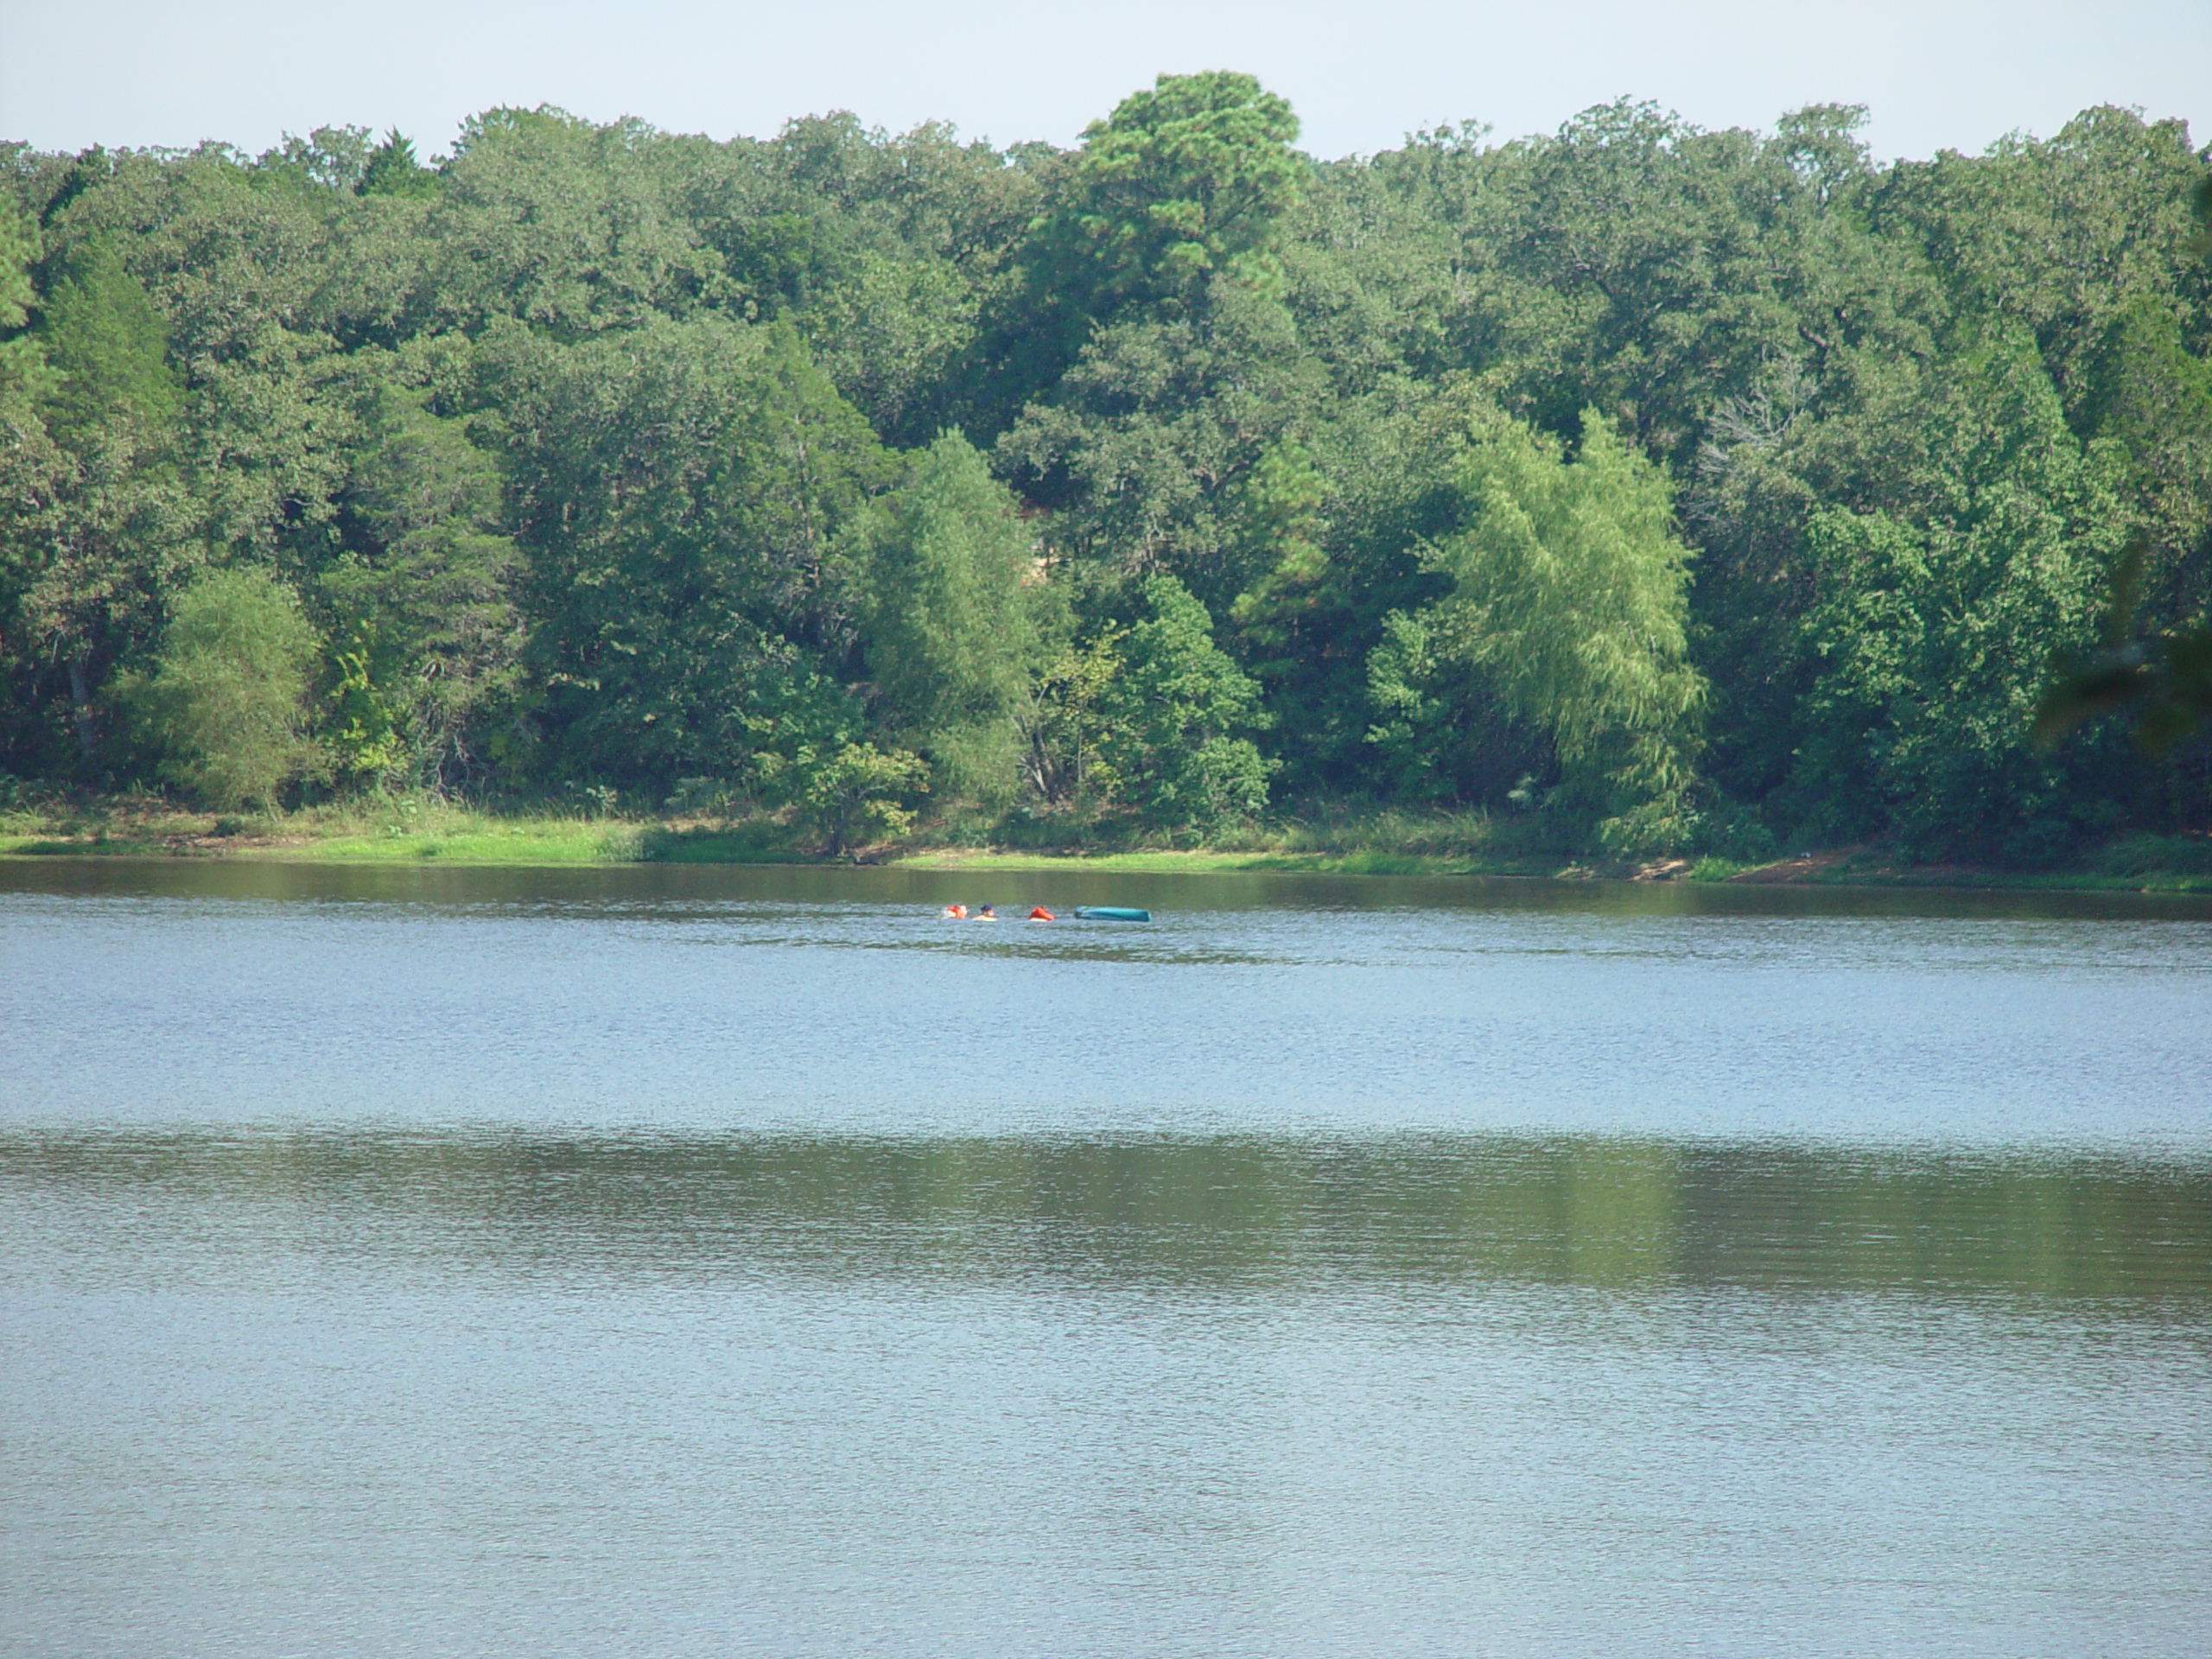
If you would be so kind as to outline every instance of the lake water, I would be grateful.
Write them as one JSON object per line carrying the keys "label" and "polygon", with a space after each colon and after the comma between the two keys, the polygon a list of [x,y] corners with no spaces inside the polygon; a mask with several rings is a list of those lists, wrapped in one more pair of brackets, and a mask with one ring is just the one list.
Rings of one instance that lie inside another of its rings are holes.
{"label": "lake water", "polygon": [[[549,873],[172,862],[0,863],[0,1655],[1556,1656],[2202,1656],[2212,1630],[2212,906],[2139,899],[1405,880],[632,868]],[[948,901],[1150,904],[1151,925],[944,922]]]}

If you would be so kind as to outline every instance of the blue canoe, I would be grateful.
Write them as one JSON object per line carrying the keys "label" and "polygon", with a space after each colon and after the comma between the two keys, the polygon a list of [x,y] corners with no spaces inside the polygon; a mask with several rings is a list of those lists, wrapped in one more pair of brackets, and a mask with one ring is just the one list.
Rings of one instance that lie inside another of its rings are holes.
{"label": "blue canoe", "polygon": [[1146,909],[1119,907],[1077,906],[1071,912],[1076,918],[1113,921],[1148,922],[1152,919],[1151,912]]}

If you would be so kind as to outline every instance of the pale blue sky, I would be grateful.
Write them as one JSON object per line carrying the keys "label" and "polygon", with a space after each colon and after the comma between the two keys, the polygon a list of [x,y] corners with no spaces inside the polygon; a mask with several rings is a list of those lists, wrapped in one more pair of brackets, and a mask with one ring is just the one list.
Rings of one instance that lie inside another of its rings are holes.
{"label": "pale blue sky", "polygon": [[620,6],[559,0],[403,0],[322,9],[260,0],[0,0],[0,137],[68,151],[89,145],[186,145],[213,137],[255,151],[321,124],[398,124],[426,155],[442,149],[466,114],[496,105],[552,102],[597,120],[632,114],[670,130],[771,135],[787,117],[842,107],[896,130],[933,118],[1001,143],[1032,137],[1064,143],[1162,69],[1246,68],[1294,101],[1305,124],[1304,147],[1325,156],[1390,147],[1409,129],[1475,117],[1504,137],[1553,130],[1576,110],[1624,93],[1655,99],[1705,126],[1766,125],[1783,110],[1815,100],[1867,103],[1878,154],[1925,156],[1942,147],[1976,149],[2010,130],[2048,135],[2082,106],[2106,101],[2190,118],[2198,143],[2212,138],[2212,3],[2170,0],[1921,0],[1805,5],[1732,0],[1580,0],[1575,5],[1376,0],[1363,7],[1244,0],[1144,0],[1079,8],[968,0],[930,5],[837,0],[811,7],[733,0],[635,0]]}

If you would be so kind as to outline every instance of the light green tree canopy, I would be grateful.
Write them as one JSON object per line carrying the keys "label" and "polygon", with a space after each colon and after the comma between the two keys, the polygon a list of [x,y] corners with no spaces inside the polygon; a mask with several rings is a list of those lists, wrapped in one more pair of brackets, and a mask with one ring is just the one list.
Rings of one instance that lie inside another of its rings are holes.
{"label": "light green tree canopy", "polygon": [[796,823],[818,837],[825,852],[837,856],[906,834],[914,822],[914,810],[906,803],[928,791],[928,765],[921,757],[902,749],[881,750],[872,743],[845,743],[824,749],[804,744],[790,760],[770,767],[772,790],[787,801]]}
{"label": "light green tree canopy", "polygon": [[178,596],[150,677],[140,695],[143,708],[164,753],[163,771],[208,806],[221,809],[272,804],[280,789],[312,763],[313,751],[304,734],[307,700],[320,644],[295,594],[264,571],[233,567],[207,572]]}
{"label": "light green tree canopy", "polygon": [[1670,489],[1662,471],[1632,453],[1603,417],[1586,412],[1579,451],[1569,459],[1554,440],[1500,421],[1476,431],[1456,467],[1453,483],[1466,518],[1462,530],[1435,543],[1428,559],[1452,584],[1431,621],[1446,651],[1479,671],[1506,713],[1548,734],[1560,767],[1560,805],[1605,821],[1609,837],[1625,847],[1665,838],[1691,774],[1706,693],[1704,678],[1689,662],[1686,628],[1689,555],[1672,528]]}

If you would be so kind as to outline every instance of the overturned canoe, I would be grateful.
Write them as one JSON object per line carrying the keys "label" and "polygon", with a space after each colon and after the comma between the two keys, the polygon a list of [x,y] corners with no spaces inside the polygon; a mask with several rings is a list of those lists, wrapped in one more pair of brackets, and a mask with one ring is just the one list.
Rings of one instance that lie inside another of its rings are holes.
{"label": "overturned canoe", "polygon": [[1077,918],[1115,921],[1148,922],[1152,919],[1150,912],[1146,909],[1120,907],[1077,906],[1072,913]]}

